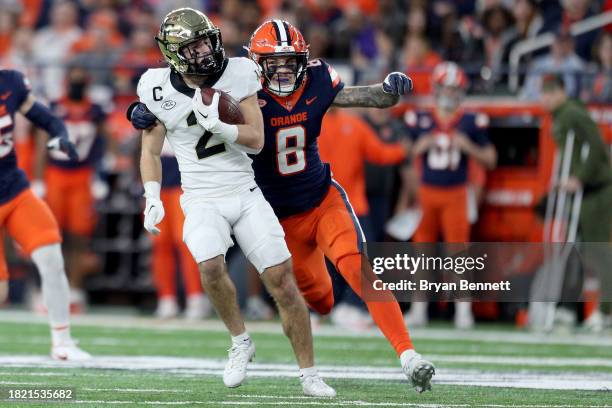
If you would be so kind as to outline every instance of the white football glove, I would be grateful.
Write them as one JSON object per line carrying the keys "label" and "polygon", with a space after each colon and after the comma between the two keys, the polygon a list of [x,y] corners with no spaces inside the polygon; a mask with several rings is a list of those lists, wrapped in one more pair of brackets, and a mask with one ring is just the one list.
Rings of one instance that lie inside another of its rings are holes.
{"label": "white football glove", "polygon": [[200,91],[196,91],[192,100],[192,107],[198,122],[205,130],[209,131],[227,141],[234,144],[238,137],[238,128],[236,125],[232,125],[222,122],[219,117],[218,107],[220,96],[219,92],[215,92],[210,105],[204,105]]}
{"label": "white football glove", "polygon": [[160,233],[160,229],[156,227],[164,218],[165,213],[162,201],[159,199],[161,186],[158,182],[146,182],[144,186],[146,202],[144,213],[144,228],[153,235],[157,235]]}

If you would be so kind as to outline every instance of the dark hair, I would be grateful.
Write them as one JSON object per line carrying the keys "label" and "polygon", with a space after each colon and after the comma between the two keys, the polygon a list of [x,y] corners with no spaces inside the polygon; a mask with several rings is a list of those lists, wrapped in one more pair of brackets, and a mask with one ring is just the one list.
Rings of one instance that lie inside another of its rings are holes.
{"label": "dark hair", "polygon": [[591,51],[593,59],[601,64],[601,62],[599,58],[598,52],[601,46],[606,39],[608,39],[612,40],[612,32],[603,31],[598,37],[594,43],[593,46],[592,51]]}
{"label": "dark hair", "polygon": [[545,74],[542,79],[542,91],[551,90],[556,90],[560,89],[564,91],[565,87],[564,81],[561,75],[557,74]]}

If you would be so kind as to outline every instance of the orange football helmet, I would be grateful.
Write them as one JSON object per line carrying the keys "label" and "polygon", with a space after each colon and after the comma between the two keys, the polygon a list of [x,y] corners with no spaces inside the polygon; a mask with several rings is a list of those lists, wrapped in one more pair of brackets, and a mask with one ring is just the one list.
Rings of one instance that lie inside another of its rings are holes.
{"label": "orange football helmet", "polygon": [[309,52],[309,47],[300,31],[296,27],[285,21],[277,19],[266,21],[255,30],[250,39],[248,47],[249,57],[261,66],[264,80],[263,87],[276,94],[282,96],[290,95],[302,85],[307,67]]}

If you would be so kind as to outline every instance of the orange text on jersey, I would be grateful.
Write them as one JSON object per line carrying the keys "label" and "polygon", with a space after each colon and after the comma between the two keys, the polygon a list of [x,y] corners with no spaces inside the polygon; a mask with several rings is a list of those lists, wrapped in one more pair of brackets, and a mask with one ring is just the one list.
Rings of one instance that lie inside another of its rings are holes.
{"label": "orange text on jersey", "polygon": [[308,112],[300,112],[292,115],[276,117],[271,118],[270,123],[271,121],[271,126],[283,126],[303,122],[308,120]]}

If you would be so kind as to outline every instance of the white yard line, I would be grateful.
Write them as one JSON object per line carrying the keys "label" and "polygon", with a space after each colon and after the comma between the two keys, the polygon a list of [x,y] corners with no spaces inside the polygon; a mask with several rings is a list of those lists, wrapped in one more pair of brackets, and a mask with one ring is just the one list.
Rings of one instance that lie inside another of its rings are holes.
{"label": "white yard line", "polygon": [[[503,343],[591,346],[612,346],[612,336],[606,336],[584,333],[564,333],[562,337],[549,334],[502,330],[480,330],[460,331],[452,329],[438,328],[418,328],[410,331],[412,336],[416,339],[447,340],[486,341]],[[164,321],[147,317],[103,314],[88,314],[90,315],[74,316],[73,325],[94,326],[99,327],[145,329],[165,331],[182,330],[227,332],[222,322],[218,320],[207,320],[199,322],[187,322],[178,319],[169,321]],[[331,326],[324,326],[315,331],[315,337],[381,337],[379,330],[375,328],[363,332],[353,333]],[[31,323],[47,323],[46,317],[33,315],[29,312],[17,310],[1,310],[0,315],[0,322]],[[271,333],[282,334],[281,322],[247,322],[249,332],[257,333]]]}
{"label": "white yard line", "polygon": [[[107,369],[133,371],[157,371],[164,374],[185,375],[208,375],[221,376],[226,361],[213,359],[148,356],[109,356],[99,357],[83,362],[57,362],[43,356],[0,356],[0,367],[51,368],[55,369],[70,368]],[[519,388],[542,389],[584,390],[612,390],[612,373],[538,373],[445,369],[439,369],[433,383],[442,384]],[[323,365],[318,367],[323,376],[327,378],[385,380],[405,381],[405,378],[399,367],[351,366],[333,366]],[[297,377],[298,373],[296,366],[289,364],[266,364],[252,363],[249,367],[248,377],[270,378],[275,377]],[[4,371],[15,376],[61,375],[61,371],[38,373],[20,373]],[[100,375],[96,373],[78,373],[82,375]],[[524,361],[518,364],[525,365]]]}

